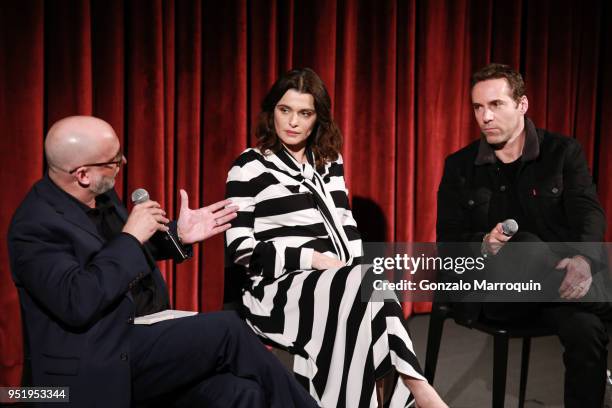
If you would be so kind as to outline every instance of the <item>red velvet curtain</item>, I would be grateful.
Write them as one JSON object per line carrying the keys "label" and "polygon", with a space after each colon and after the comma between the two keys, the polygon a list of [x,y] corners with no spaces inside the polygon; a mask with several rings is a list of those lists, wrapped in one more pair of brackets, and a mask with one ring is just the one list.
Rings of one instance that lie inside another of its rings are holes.
{"label": "red velvet curtain", "polygon": [[[612,213],[612,92],[612,6],[605,0],[542,0],[534,1],[460,0],[312,1],[292,0],[195,1],[181,0],[92,0],[72,1],[13,0],[0,2],[0,178],[5,186],[0,211],[0,385],[18,384],[21,366],[21,341],[18,297],[10,277],[5,235],[12,213],[31,185],[44,173],[42,144],[45,132],[54,121],[67,115],[92,114],[107,120],[117,131],[129,159],[116,188],[124,198],[135,188],[142,186],[172,214],[176,211],[179,187],[188,191],[192,205],[208,204],[223,198],[226,173],[233,158],[254,141],[250,132],[264,94],[277,76],[291,67],[310,66],[322,76],[334,100],[334,114],[344,134],[347,181],[352,197],[370,205],[355,206],[356,216],[370,236],[389,241],[431,241],[435,240],[436,193],[445,156],[478,136],[471,111],[468,80],[472,71],[491,61],[504,62],[519,68],[526,77],[531,116],[537,125],[577,137],[584,146],[607,214]],[[163,265],[175,308],[213,310],[221,307],[223,288],[223,237],[215,237],[199,247],[192,261],[179,266]],[[428,304],[417,304],[416,311],[427,311]]]}

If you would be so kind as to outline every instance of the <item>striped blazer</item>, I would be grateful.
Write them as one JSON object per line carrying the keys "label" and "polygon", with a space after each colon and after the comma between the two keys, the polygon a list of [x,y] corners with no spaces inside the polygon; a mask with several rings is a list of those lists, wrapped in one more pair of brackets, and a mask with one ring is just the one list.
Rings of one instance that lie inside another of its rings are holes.
{"label": "striped blazer", "polygon": [[311,152],[307,151],[308,163],[300,164],[284,148],[276,153],[262,154],[258,149],[252,148],[243,152],[234,162],[228,174],[226,196],[239,208],[237,218],[232,221],[232,227],[226,231],[227,252],[230,262],[244,266],[253,277],[277,278],[291,271],[312,269],[312,257],[314,251],[338,258],[350,264],[358,262],[362,254],[362,241],[350,208],[344,177],[342,157],[319,168],[313,169],[314,158]]}

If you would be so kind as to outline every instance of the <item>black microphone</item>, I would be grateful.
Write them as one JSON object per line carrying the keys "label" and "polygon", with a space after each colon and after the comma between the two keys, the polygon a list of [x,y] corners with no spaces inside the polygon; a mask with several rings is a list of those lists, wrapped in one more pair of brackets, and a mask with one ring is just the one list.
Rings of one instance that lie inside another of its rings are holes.
{"label": "black microphone", "polygon": [[[177,240],[175,236],[168,231],[157,231],[152,238],[157,236],[168,246],[169,242],[171,249],[180,259],[184,260],[188,258],[188,256],[185,252],[181,244]],[[148,192],[144,188],[139,188],[134,190],[131,196],[132,203],[135,205],[144,203],[150,199]]]}
{"label": "black microphone", "polygon": [[506,220],[502,222],[502,231],[505,236],[511,237],[518,231],[519,227],[517,221],[513,219],[506,219]]}

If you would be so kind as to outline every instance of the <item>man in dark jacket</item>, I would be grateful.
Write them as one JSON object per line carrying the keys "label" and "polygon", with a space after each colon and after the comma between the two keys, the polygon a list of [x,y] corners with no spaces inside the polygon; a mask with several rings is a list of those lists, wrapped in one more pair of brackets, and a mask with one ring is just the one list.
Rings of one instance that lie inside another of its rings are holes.
{"label": "man in dark jacket", "polygon": [[[181,190],[181,205],[178,221],[170,224],[159,204],[151,200],[136,204],[129,215],[113,190],[115,178],[125,160],[117,137],[109,124],[94,117],[76,116],[63,119],[52,126],[45,140],[48,173],[34,185],[14,215],[8,237],[12,272],[19,294],[24,324],[26,360],[31,363],[32,386],[69,386],[70,407],[128,407],[132,402],[169,401],[179,406],[250,407],[317,406],[308,394],[264,347],[239,318],[232,312],[203,314],[160,322],[149,326],[134,324],[134,317],[168,309],[167,289],[154,259],[175,258],[181,261],[191,245],[227,229],[237,210],[226,200],[198,210],[189,210],[187,193]],[[163,244],[166,233],[171,234],[179,246]]]}
{"label": "man in dark jacket", "polygon": [[[531,253],[519,259],[520,251],[509,251],[514,242],[529,242],[531,247],[546,243],[600,243],[604,241],[605,219],[582,149],[576,140],[539,129],[525,115],[529,107],[521,75],[506,65],[490,64],[473,75],[471,93],[474,114],[482,133],[481,139],[448,156],[438,194],[437,240],[441,242],[474,243],[479,256],[487,257],[489,266],[496,262],[507,270],[507,274],[495,278],[500,279],[519,280],[532,277],[536,281],[554,282],[559,302],[456,304],[461,318],[469,322],[480,318],[496,320],[520,319],[537,312],[545,322],[555,329],[564,347],[565,379],[565,407],[601,407],[605,388],[608,337],[602,318],[607,320],[610,315],[610,303],[583,303],[576,300],[591,300],[594,293],[593,276],[607,274],[602,265],[601,244],[568,245],[554,244],[555,248],[542,256]],[[511,218],[518,222],[519,232],[513,236],[504,232],[502,222]],[[491,268],[486,268],[484,276],[491,277]]]}

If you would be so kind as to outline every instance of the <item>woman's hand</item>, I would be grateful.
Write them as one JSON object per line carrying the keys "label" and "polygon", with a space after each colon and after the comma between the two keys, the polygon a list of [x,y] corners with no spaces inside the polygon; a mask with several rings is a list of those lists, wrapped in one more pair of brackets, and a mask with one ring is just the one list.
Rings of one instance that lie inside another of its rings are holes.
{"label": "woman's hand", "polygon": [[324,270],[328,269],[339,268],[345,265],[345,263],[339,259],[328,256],[320,253],[314,250],[312,261],[312,268],[318,270]]}

